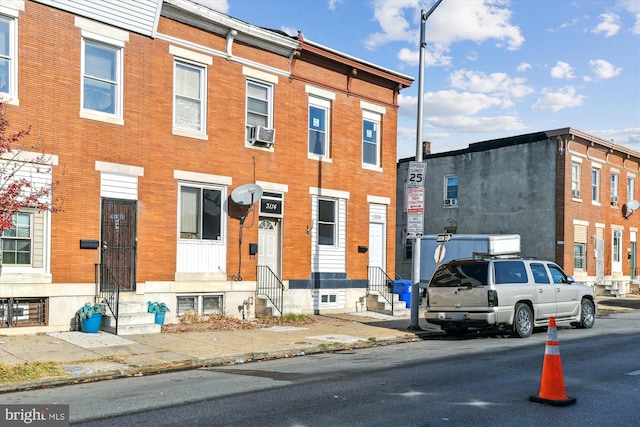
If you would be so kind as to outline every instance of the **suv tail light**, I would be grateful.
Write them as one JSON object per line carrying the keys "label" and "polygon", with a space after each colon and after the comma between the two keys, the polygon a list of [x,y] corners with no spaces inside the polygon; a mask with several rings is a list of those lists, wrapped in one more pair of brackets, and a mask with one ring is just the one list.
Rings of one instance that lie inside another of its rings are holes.
{"label": "suv tail light", "polygon": [[498,306],[498,295],[496,290],[488,290],[488,306],[490,307],[494,307]]}

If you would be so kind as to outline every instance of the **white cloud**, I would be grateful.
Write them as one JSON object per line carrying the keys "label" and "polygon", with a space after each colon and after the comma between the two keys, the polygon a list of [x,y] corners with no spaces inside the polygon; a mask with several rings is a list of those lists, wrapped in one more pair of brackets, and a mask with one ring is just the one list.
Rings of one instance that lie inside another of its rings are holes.
{"label": "white cloud", "polygon": [[566,86],[556,91],[553,91],[549,89],[543,89],[541,97],[533,104],[532,108],[535,110],[550,110],[555,112],[567,108],[576,107],[582,105],[585,98],[584,95],[578,94],[574,86]]}
{"label": "white cloud", "polygon": [[600,14],[600,18],[603,20],[591,31],[594,33],[604,33],[605,37],[609,37],[617,34],[621,27],[619,23],[620,18],[617,14],[609,13]]}
{"label": "white cloud", "polygon": [[342,0],[329,0],[328,3],[328,9],[334,11],[336,7],[336,5],[342,2]]}
{"label": "white cloud", "polygon": [[452,87],[457,89],[466,90],[473,92],[487,93],[512,98],[521,98],[534,92],[533,88],[525,85],[526,79],[522,78],[511,78],[505,73],[496,73],[486,74],[480,71],[471,71],[462,69],[452,73],[449,78]]}
{"label": "white cloud", "polygon": [[193,0],[197,3],[209,8],[225,14],[229,13],[230,8],[227,0]]}
{"label": "white cloud", "polygon": [[553,78],[560,79],[572,79],[576,76],[574,76],[572,67],[567,63],[562,61],[558,61],[556,65],[552,68],[550,73]]}
{"label": "white cloud", "polygon": [[517,70],[519,72],[523,72],[528,70],[531,69],[531,65],[530,64],[525,62],[522,62],[518,65]]}
{"label": "white cloud", "polygon": [[[438,51],[426,49],[424,60],[425,66],[447,66],[452,64],[452,57],[446,55],[444,51],[438,50]],[[406,48],[401,48],[397,55],[399,60],[411,66],[418,66],[419,64],[420,52],[417,50],[413,50]]]}
{"label": "white cloud", "polygon": [[634,26],[631,30],[633,34],[640,35],[640,2],[637,0],[619,0],[621,5],[624,10],[634,16],[635,22]]}
{"label": "white cloud", "polygon": [[603,79],[609,79],[619,75],[623,68],[617,67],[605,60],[601,59],[591,60],[589,63],[591,66],[593,72],[598,78]]}

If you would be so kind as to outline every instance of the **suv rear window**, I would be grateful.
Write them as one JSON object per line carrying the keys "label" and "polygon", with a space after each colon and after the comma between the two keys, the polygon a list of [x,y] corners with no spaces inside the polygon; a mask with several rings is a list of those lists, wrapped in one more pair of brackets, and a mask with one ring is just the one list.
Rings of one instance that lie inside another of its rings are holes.
{"label": "suv rear window", "polygon": [[443,265],[437,270],[429,284],[430,287],[456,287],[460,285],[469,285],[473,286],[486,285],[487,283],[488,263],[483,261],[475,261],[471,262],[453,262]]}
{"label": "suv rear window", "polygon": [[498,261],[500,262],[494,262],[495,284],[528,283],[528,278],[524,263],[521,261]]}

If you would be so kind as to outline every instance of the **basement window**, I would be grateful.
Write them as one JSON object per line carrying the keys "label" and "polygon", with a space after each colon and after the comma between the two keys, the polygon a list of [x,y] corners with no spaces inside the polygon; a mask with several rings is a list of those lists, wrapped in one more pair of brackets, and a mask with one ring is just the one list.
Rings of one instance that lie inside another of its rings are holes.
{"label": "basement window", "polygon": [[188,312],[198,315],[224,314],[223,295],[182,295],[177,297],[177,312],[176,314],[178,317],[182,316]]}

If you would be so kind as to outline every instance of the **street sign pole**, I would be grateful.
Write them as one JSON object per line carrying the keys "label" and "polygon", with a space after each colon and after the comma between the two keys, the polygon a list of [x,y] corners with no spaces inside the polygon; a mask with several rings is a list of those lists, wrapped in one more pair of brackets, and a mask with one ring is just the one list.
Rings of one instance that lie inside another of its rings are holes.
{"label": "street sign pole", "polygon": [[[426,13],[424,9],[421,12],[420,51],[419,60],[418,97],[417,120],[416,149],[416,155],[415,162],[423,163],[423,147],[422,142],[423,112],[424,84],[424,57],[426,45],[426,22],[428,18],[443,0],[437,0],[435,4]],[[420,243],[422,235],[422,229],[420,234],[414,238],[412,256],[412,274],[411,297],[411,320],[409,330],[422,330],[419,325],[419,294],[420,272]]]}

